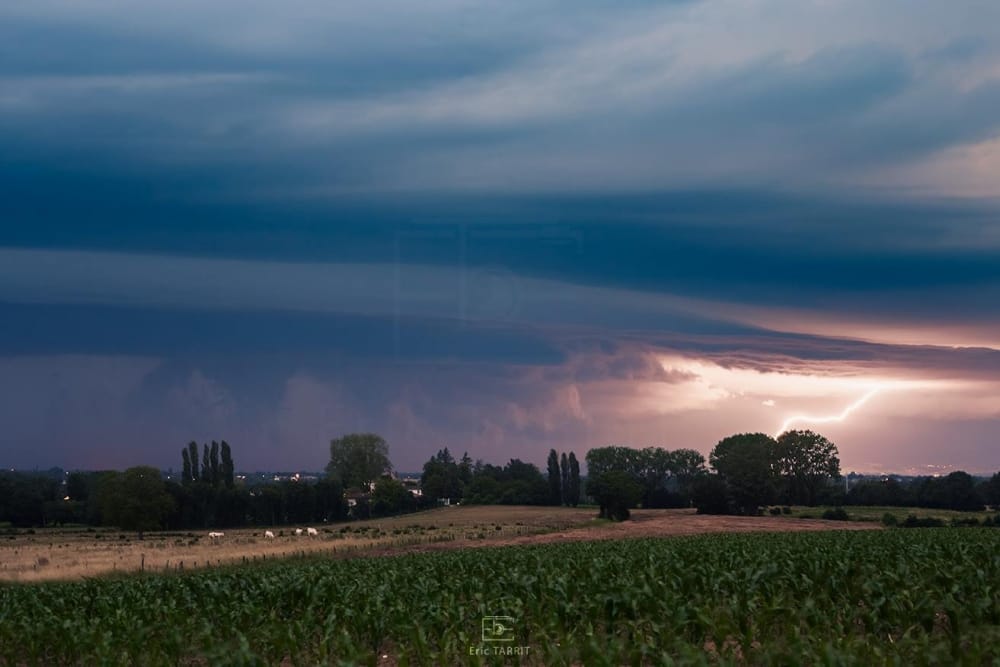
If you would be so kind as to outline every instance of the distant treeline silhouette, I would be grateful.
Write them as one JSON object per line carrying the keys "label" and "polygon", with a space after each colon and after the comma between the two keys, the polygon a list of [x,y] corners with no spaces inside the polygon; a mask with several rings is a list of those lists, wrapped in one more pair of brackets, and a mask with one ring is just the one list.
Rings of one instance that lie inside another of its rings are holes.
{"label": "distant treeline silhouette", "polygon": [[835,445],[812,431],[790,431],[776,438],[763,434],[739,434],[720,440],[709,456],[710,468],[697,450],[607,446],[587,451],[588,477],[583,480],[575,453],[549,452],[546,475],[535,465],[515,458],[500,466],[463,456],[456,460],[447,448],[438,451],[424,464],[419,489],[393,477],[386,441],[376,434],[349,434],[332,441],[326,475],[313,482],[291,480],[249,484],[237,477],[232,448],[226,441],[187,445],[181,451],[182,473],[167,480],[158,469],[142,465],[122,471],[72,472],[0,472],[0,523],[20,527],[63,525],[114,526],[126,530],[195,529],[323,523],[392,515],[445,504],[574,505],[594,503],[602,517],[625,519],[632,508],[696,507],[703,513],[757,514],[770,504],[907,506],[976,511],[987,505],[1000,506],[1000,472],[981,482],[964,472],[903,482],[891,478],[858,480],[845,492]]}
{"label": "distant treeline silhouette", "polygon": [[323,479],[314,484],[286,481],[250,486],[237,483],[231,447],[225,441],[202,446],[203,456],[198,456],[198,445],[192,441],[183,451],[180,479],[165,479],[161,471],[145,465],[121,471],[72,472],[60,479],[63,474],[14,472],[0,473],[0,520],[19,527],[76,524],[95,526],[115,526],[126,530],[193,529],[295,524],[342,520],[348,518],[348,508],[341,485],[335,480]]}

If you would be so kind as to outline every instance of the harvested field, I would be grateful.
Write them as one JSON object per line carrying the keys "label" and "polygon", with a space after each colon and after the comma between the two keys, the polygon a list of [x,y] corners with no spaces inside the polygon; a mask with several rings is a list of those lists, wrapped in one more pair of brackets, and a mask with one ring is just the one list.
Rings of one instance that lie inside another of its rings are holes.
{"label": "harvested field", "polygon": [[188,570],[192,568],[290,557],[320,553],[343,556],[432,544],[494,543],[502,540],[595,523],[593,510],[551,507],[461,507],[455,506],[387,518],[336,524],[315,525],[318,536],[294,535],[296,526],[273,527],[274,539],[264,538],[266,528],[222,529],[224,536],[216,542],[209,538],[208,531],[147,532],[140,541],[136,533],[109,529],[49,529],[11,535],[0,535],[0,581],[74,580],[97,575],[139,571],[154,572]]}
{"label": "harvested field", "polygon": [[315,554],[343,557],[520,544],[569,542],[729,532],[768,532],[878,529],[877,524],[800,519],[783,516],[744,517],[696,515],[693,510],[636,510],[631,521],[616,523],[595,520],[594,508],[570,508],[491,506],[486,507],[452,507],[383,519],[317,526],[318,537],[294,536],[294,527],[274,528],[275,540],[264,538],[264,528],[225,530],[225,536],[216,543],[208,538],[208,531],[147,533],[141,541],[135,534],[106,529],[95,531],[54,529],[0,538],[0,580],[15,581],[70,580],[113,573],[170,571]]}
{"label": "harvested field", "polygon": [[541,535],[512,537],[501,542],[511,544],[593,540],[704,534],[726,532],[790,532],[828,530],[872,530],[880,527],[869,523],[860,523],[811,519],[799,519],[782,516],[766,516],[752,517],[699,515],[692,509],[679,510],[634,510],[629,521],[618,523],[602,523],[595,525],[573,527],[562,531],[549,532]]}
{"label": "harvested field", "polygon": [[793,518],[785,516],[763,516],[755,517],[700,515],[692,509],[675,510],[633,510],[631,520],[618,523],[602,521],[534,534],[499,537],[488,541],[460,540],[451,543],[414,545],[403,549],[377,548],[374,553],[387,555],[402,552],[421,552],[447,549],[532,544],[543,544],[708,534],[717,533],[784,532],[843,530],[880,530],[881,526],[868,522],[851,522]]}

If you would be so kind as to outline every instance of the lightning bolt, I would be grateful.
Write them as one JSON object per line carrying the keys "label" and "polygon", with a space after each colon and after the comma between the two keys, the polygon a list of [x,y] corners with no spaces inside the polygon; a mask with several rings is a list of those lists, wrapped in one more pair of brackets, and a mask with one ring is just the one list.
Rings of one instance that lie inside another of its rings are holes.
{"label": "lightning bolt", "polygon": [[839,414],[826,416],[796,415],[787,418],[775,434],[776,437],[789,430],[790,426],[797,422],[822,423],[842,422],[852,413],[864,405],[870,399],[879,392],[880,388],[874,388],[846,407]]}

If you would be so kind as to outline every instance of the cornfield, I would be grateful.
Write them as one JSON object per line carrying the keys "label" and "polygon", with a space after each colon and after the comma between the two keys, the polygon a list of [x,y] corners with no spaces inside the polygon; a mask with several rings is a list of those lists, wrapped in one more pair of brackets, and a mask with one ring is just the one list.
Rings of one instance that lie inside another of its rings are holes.
{"label": "cornfield", "polygon": [[[0,587],[0,664],[242,664],[497,664],[502,662],[553,665],[738,664],[990,664],[1000,660],[1000,531],[985,529],[724,535],[482,549],[347,560],[300,560],[181,573]],[[501,644],[483,635],[483,618],[506,618],[511,641]],[[500,645],[525,647],[519,656],[489,651]]]}

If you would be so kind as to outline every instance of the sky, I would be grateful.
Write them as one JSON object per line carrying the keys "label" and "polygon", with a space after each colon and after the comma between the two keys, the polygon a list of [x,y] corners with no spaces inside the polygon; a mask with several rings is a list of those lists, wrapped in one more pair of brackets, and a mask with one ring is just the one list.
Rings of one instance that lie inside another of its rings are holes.
{"label": "sky", "polygon": [[185,443],[226,439],[242,470],[320,470],[328,460],[330,439],[359,430],[384,435],[396,470],[415,471],[441,447],[497,464],[516,457],[542,465],[550,448],[578,453],[607,444],[693,448],[705,453],[731,433],[813,428],[837,444],[844,471],[926,474],[1000,469],[1000,2],[910,0],[728,0],[669,2],[430,0],[346,2],[37,0],[0,6],[0,467],[96,469],[146,464],[178,468]]}

